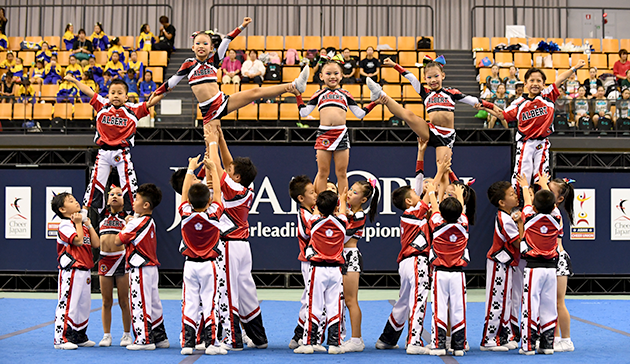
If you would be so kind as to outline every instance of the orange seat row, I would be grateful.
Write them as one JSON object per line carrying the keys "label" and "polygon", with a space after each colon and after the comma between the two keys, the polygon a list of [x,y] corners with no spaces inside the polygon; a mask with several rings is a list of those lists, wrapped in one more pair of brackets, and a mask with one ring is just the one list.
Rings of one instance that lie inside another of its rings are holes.
{"label": "orange seat row", "polygon": [[[338,49],[348,48],[351,50],[365,49],[370,46],[375,48],[379,45],[388,45],[394,50],[416,50],[417,42],[421,37],[415,37],[403,36],[399,37],[391,36],[363,36],[359,37],[355,36],[303,36],[239,36],[232,40],[229,47],[231,49],[279,50],[292,49],[317,49],[331,47]],[[433,44],[433,37],[426,37],[431,39],[431,49],[434,49]]]}
{"label": "orange seat row", "polygon": [[77,103],[73,106],[72,104],[58,104],[54,106],[48,103],[42,103],[30,104],[18,103],[12,104],[3,102],[0,106],[0,120],[50,120],[54,117],[59,117],[63,119],[90,120],[94,118],[94,110],[92,106],[88,104]]}
{"label": "orange seat row", "polygon": [[595,52],[616,53],[622,48],[630,50],[630,39],[610,39],[588,38],[583,39],[579,38],[522,38],[514,37],[509,39],[505,37],[472,37],[472,49],[478,49],[486,51],[493,50],[497,45],[502,44],[510,45],[522,43],[531,46],[540,42],[541,41],[553,42],[561,46],[565,44],[571,43],[576,46],[580,46],[585,44],[587,40],[593,48]]}

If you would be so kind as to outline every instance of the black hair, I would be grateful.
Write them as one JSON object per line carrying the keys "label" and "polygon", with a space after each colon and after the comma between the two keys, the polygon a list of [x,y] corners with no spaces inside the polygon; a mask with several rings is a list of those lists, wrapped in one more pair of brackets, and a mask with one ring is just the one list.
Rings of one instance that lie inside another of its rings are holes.
{"label": "black hair", "polygon": [[442,64],[439,63],[434,61],[430,61],[424,66],[425,70],[433,67],[438,68],[440,72],[444,72]]}
{"label": "black hair", "polygon": [[363,197],[366,197],[368,201],[371,199],[369,206],[369,211],[368,215],[371,222],[373,222],[377,214],[379,198],[379,192],[378,188],[374,188],[370,182],[366,180],[355,182],[362,187]]}
{"label": "black hair", "polygon": [[87,79],[93,80],[93,73],[92,71],[88,69],[88,70],[84,72],[84,76],[85,75]]}
{"label": "black hair", "polygon": [[119,45],[120,41],[119,37],[115,37],[111,39],[110,44],[113,45]]}
{"label": "black hair", "polygon": [[113,79],[111,83],[109,88],[111,89],[111,87],[118,84],[123,86],[125,90],[125,93],[129,92],[128,91],[128,86],[126,82],[120,79]]}
{"label": "black hair", "polygon": [[366,53],[368,49],[369,51],[370,47],[373,51],[375,51],[374,47],[370,46],[366,47]]}
{"label": "black hair", "polygon": [[351,51],[350,50],[348,47],[345,48],[341,51],[345,52],[345,50]]}
{"label": "black hair", "polygon": [[550,214],[553,210],[555,206],[555,196],[551,191],[547,190],[539,190],[534,196],[533,204],[536,209],[538,213],[546,214]]}
{"label": "black hair", "polygon": [[83,33],[85,36],[86,32],[82,27],[78,32],[78,34],[79,34]]}
{"label": "black hair", "polygon": [[169,23],[169,19],[168,17],[163,15],[164,16],[160,16],[159,21],[162,24]]}
{"label": "black hair", "polygon": [[64,32],[67,32],[71,26],[74,26],[70,23],[68,23],[65,28]]}
{"label": "black hair", "polygon": [[63,216],[59,209],[63,207],[65,203],[66,198],[72,194],[66,192],[62,192],[54,196],[51,201],[51,207],[54,213],[61,218],[63,217]]}
{"label": "black hair", "polygon": [[140,31],[140,33],[144,33],[146,29],[149,25],[146,23],[142,25]]}
{"label": "black hair", "polygon": [[246,157],[235,157],[232,162],[234,174],[240,175],[240,184],[247,188],[254,180],[257,174],[257,170],[250,158]]}
{"label": "black hair", "polygon": [[135,75],[136,72],[134,71],[136,70],[130,67],[126,72],[127,74],[131,73]]}
{"label": "black hair", "polygon": [[470,225],[475,225],[476,205],[476,191],[466,184],[460,181],[455,181],[451,184],[463,186],[463,196],[464,204],[466,207],[466,216]]}
{"label": "black hair", "polygon": [[289,192],[290,196],[296,203],[300,203],[298,199],[299,196],[303,196],[306,190],[306,186],[312,183],[311,179],[305,175],[300,175],[295,177],[290,181],[289,188]]}
{"label": "black hair", "polygon": [[574,207],[573,203],[575,195],[573,185],[570,183],[565,182],[565,180],[558,178],[551,180],[555,183],[559,185],[560,189],[560,196],[564,198],[561,204],[564,208],[570,220],[570,225],[573,225],[574,221]]}
{"label": "black hair", "polygon": [[155,209],[160,203],[162,199],[162,193],[160,189],[154,184],[150,183],[146,183],[139,186],[136,194],[141,196],[145,202],[149,202],[151,210]]}
{"label": "black hair", "polygon": [[334,213],[336,207],[338,202],[338,195],[331,191],[322,191],[318,196],[316,201],[316,205],[320,213],[325,217],[329,216]]}
{"label": "black hair", "polygon": [[541,70],[537,68],[530,68],[525,74],[525,75],[524,79],[526,83],[533,73],[540,73],[544,84],[546,81],[546,77],[545,73]]}
{"label": "black hair", "polygon": [[253,49],[248,51],[248,55],[250,55],[252,52],[256,54],[257,58],[258,56],[258,51]]}
{"label": "black hair", "polygon": [[37,66],[37,63],[42,63],[40,64],[44,65],[44,61],[41,59],[37,59],[35,63],[36,63]]}
{"label": "black hair", "polygon": [[448,223],[456,223],[461,215],[463,210],[462,205],[458,199],[454,197],[446,197],[439,205],[439,209],[440,213],[444,219]]}
{"label": "black hair", "polygon": [[103,23],[98,22],[94,25],[100,26],[99,27],[102,33],[103,32],[104,34],[104,30],[102,24]]}
{"label": "black hair", "polygon": [[73,54],[72,53],[69,57],[69,60],[71,58],[75,58],[76,61],[76,56]]}
{"label": "black hair", "polygon": [[396,208],[400,209],[400,210],[404,211],[407,209],[405,201],[409,196],[409,195],[412,190],[410,186],[402,186],[393,191],[392,196],[392,202]]}
{"label": "black hair", "polygon": [[206,184],[200,183],[196,183],[191,185],[188,192],[188,199],[190,203],[194,209],[201,209],[205,207],[208,203],[210,199],[210,191]]}
{"label": "black hair", "polygon": [[628,54],[628,51],[625,49],[623,48],[619,50],[618,54],[620,57],[625,54]]}
{"label": "black hair", "polygon": [[343,72],[343,68],[340,63],[334,60],[327,60],[326,63],[325,61],[321,67],[321,69],[320,73],[322,73],[325,66],[329,65],[330,64],[334,64],[338,66],[340,70],[341,74]]}
{"label": "black hair", "polygon": [[499,201],[504,200],[506,195],[507,188],[512,188],[512,186],[509,182],[505,181],[499,181],[494,183],[488,188],[487,193],[488,198],[492,205],[499,208]]}
{"label": "black hair", "polygon": [[174,172],[171,176],[169,180],[169,183],[175,192],[181,195],[182,194],[183,182],[187,172],[187,168],[181,168]]}

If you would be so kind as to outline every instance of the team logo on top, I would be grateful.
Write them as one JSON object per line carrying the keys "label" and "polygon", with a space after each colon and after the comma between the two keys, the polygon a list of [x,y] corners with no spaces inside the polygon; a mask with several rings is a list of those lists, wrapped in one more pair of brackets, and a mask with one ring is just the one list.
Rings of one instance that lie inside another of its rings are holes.
{"label": "team logo on top", "polygon": [[329,236],[329,238],[333,236],[333,231],[331,229],[327,229],[325,233],[328,238]]}
{"label": "team logo on top", "polygon": [[197,231],[203,230],[202,229],[203,225],[202,224],[198,222],[198,224],[197,222],[194,226]]}
{"label": "team logo on top", "polygon": [[546,234],[548,232],[548,228],[546,226],[542,226],[540,229],[540,230],[542,234]]}
{"label": "team logo on top", "polygon": [[454,234],[452,234],[449,238],[450,241],[454,243],[455,242],[457,241],[457,236]]}
{"label": "team logo on top", "polygon": [[330,145],[330,141],[327,139],[322,139],[322,144],[324,147],[328,147]]}

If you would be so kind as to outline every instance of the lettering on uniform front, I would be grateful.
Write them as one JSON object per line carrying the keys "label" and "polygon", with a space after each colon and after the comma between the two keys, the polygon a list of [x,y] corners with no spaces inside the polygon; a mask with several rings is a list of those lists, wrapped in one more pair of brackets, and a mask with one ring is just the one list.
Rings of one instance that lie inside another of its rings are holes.
{"label": "lettering on uniform front", "polygon": [[540,116],[549,114],[546,107],[542,107],[531,110],[525,111],[521,114],[521,118],[523,121],[531,119]]}
{"label": "lettering on uniform front", "polygon": [[108,125],[121,126],[127,126],[128,119],[114,116],[103,116],[101,123]]}

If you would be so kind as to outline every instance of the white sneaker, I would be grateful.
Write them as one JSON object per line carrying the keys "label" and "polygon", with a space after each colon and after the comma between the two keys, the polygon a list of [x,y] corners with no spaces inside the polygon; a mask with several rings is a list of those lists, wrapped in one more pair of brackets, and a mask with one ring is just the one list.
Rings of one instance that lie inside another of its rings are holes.
{"label": "white sneaker", "polygon": [[345,353],[343,348],[341,346],[331,345],[330,345],[328,349],[328,354],[341,354]]}
{"label": "white sneaker", "polygon": [[208,355],[225,355],[229,352],[224,348],[219,346],[215,346],[211,345],[205,349],[205,354]]}
{"label": "white sneaker", "polygon": [[554,349],[550,349],[538,348],[537,351],[538,353],[546,355],[550,355],[554,354]]}
{"label": "white sneaker", "polygon": [[468,352],[470,349],[470,347],[468,341],[465,341],[465,344],[464,351]]}
{"label": "white sneaker", "polygon": [[558,342],[554,342],[554,351],[559,352],[571,352],[575,350],[574,345],[571,339],[567,339],[563,339]]}
{"label": "white sneaker", "polygon": [[136,351],[143,350],[155,350],[156,346],[155,344],[129,344],[131,345],[127,345],[126,348],[128,350]]}
{"label": "white sneaker", "polygon": [[133,344],[133,339],[131,335],[129,334],[123,334],[123,335],[120,341],[120,345],[121,347],[125,347],[129,345]]}
{"label": "white sneaker", "polygon": [[453,355],[456,356],[464,356],[464,352],[466,351],[463,350],[454,350]]}
{"label": "white sneaker", "polygon": [[165,349],[170,348],[170,344],[168,340],[169,339],[165,339],[155,344],[156,348],[158,348]]}
{"label": "white sneaker", "polygon": [[435,356],[442,356],[446,355],[446,349],[431,349],[429,353],[430,355]]}
{"label": "white sneaker", "polygon": [[266,349],[268,347],[268,343],[266,343],[259,345],[254,344],[250,339],[250,343],[247,345],[249,348],[258,349]]}
{"label": "white sneaker", "polygon": [[220,346],[223,349],[229,351],[241,351],[244,349],[242,348],[235,348],[225,343],[221,343]]}
{"label": "white sneaker", "polygon": [[312,345],[303,345],[293,350],[295,351],[292,352],[299,354],[313,354],[314,350]]}
{"label": "white sneaker", "polygon": [[288,344],[290,345],[288,345],[291,350],[295,349],[300,346],[298,342],[293,339],[291,339],[290,343]]}
{"label": "white sneaker", "polygon": [[504,346],[508,347],[509,350],[513,350],[518,348],[518,342],[514,341],[510,341]]}
{"label": "white sneaker", "polygon": [[366,79],[366,84],[371,93],[370,95],[370,99],[372,102],[378,100],[384,93],[381,86],[370,78],[368,76]]}
{"label": "white sneaker", "polygon": [[180,354],[183,355],[192,355],[194,350],[194,348],[189,347],[185,347],[181,349]]}
{"label": "white sneaker", "polygon": [[242,340],[243,344],[247,346],[248,347],[254,347],[255,345],[251,339],[245,334],[242,335]]}
{"label": "white sneaker", "polygon": [[88,340],[82,343],[77,344],[78,347],[93,347],[97,344],[94,341]]}
{"label": "white sneaker", "polygon": [[199,350],[203,351],[207,348],[206,347],[205,343],[201,342],[203,343],[197,344],[196,343],[195,350]]}
{"label": "white sneaker", "polygon": [[112,338],[111,335],[105,335],[107,336],[103,336],[102,340],[99,342],[98,346],[101,347],[107,347],[111,346],[112,342]]}
{"label": "white sneaker", "polygon": [[376,349],[383,350],[393,349],[397,349],[400,347],[397,345],[391,345],[384,342],[379,339],[378,339],[375,345]]}
{"label": "white sneaker", "polygon": [[327,352],[327,350],[323,345],[319,344],[312,346],[314,352]]}
{"label": "white sneaker", "polygon": [[501,352],[506,352],[510,350],[507,346],[507,345],[503,346],[480,346],[480,351]]}
{"label": "white sneaker", "polygon": [[64,350],[74,350],[78,348],[78,345],[75,344],[70,342],[66,342],[61,344],[55,345],[54,346],[55,349]]}
{"label": "white sneaker", "polygon": [[526,351],[521,348],[520,350],[519,348],[519,354],[526,355],[535,355],[536,352],[534,350],[530,351]]}
{"label": "white sneaker", "polygon": [[352,352],[361,352],[365,349],[365,345],[363,339],[359,337],[356,341],[355,339],[357,338],[351,338],[351,339],[345,342],[341,345],[345,353]]}
{"label": "white sneaker", "polygon": [[300,93],[305,93],[307,84],[310,73],[310,68],[307,64],[302,70],[300,74],[293,82],[293,84]]}
{"label": "white sneaker", "polygon": [[410,355],[428,355],[431,351],[426,347],[418,345],[408,345],[406,349],[406,353]]}

